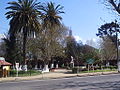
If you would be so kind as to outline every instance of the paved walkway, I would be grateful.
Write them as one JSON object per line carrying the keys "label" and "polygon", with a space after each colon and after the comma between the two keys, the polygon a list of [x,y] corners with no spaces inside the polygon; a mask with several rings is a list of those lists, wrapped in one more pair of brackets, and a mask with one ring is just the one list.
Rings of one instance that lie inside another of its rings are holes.
{"label": "paved walkway", "polygon": [[14,77],[0,78],[0,82],[10,81],[14,81],[27,80],[40,79],[38,80],[42,79],[40,80],[45,79],[50,79],[61,78],[65,78],[78,76],[82,77],[83,76],[88,76],[93,75],[91,76],[96,75],[109,74],[117,74],[118,72],[117,71],[105,72],[90,73],[85,73],[73,74],[69,72],[71,71],[67,70],[61,70],[53,72],[52,72],[40,74],[40,75],[33,76],[21,77]]}

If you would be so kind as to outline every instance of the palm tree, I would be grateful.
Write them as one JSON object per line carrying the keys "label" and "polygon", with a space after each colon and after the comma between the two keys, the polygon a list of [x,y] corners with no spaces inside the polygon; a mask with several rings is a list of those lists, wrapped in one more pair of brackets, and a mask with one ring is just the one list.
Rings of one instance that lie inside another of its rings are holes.
{"label": "palm tree", "polygon": [[36,2],[36,0],[18,0],[17,2],[15,1],[7,3],[11,6],[9,6],[5,9],[9,9],[11,11],[9,11],[5,14],[7,19],[10,19],[10,24],[9,22],[10,26],[9,33],[11,36],[15,34],[16,36],[18,33],[22,33],[23,37],[23,58],[24,64],[23,62],[24,66],[26,64],[25,60],[26,54],[26,44],[27,36],[35,33],[35,31],[40,30],[39,14],[40,16],[41,12],[39,10],[40,6],[41,8],[40,2]]}
{"label": "palm tree", "polygon": [[56,6],[55,7],[55,3],[51,2],[47,2],[49,3],[45,3],[41,6],[40,10],[41,8],[42,14],[42,16],[41,14],[43,28],[49,30],[47,29],[52,29],[56,27],[56,26],[60,27],[62,18],[62,17],[58,15],[65,12],[62,11],[63,7],[63,6],[60,5],[60,4]]}
{"label": "palm tree", "polygon": [[62,11],[63,7],[64,6],[59,5],[55,5],[55,3],[51,2],[47,2],[49,3],[43,3],[43,4],[40,9],[41,9],[42,15],[41,13],[42,24],[41,22],[42,26],[42,27],[44,35],[43,37],[46,41],[44,47],[45,45],[46,49],[45,51],[46,51],[44,55],[45,64],[49,64],[48,63],[54,55],[55,53],[54,51],[55,47],[55,43],[57,43],[57,41],[55,39],[55,33],[59,31],[58,30],[61,26],[62,24],[61,23],[62,17],[58,15],[65,12]]}

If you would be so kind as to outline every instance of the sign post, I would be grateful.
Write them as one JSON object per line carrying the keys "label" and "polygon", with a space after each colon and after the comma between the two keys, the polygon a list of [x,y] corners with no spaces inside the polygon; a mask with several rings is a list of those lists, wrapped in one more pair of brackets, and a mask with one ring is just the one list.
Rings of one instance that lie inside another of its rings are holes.
{"label": "sign post", "polygon": [[93,63],[94,65],[94,59],[87,59],[86,63],[88,64],[88,74],[90,70],[90,65],[92,65],[93,71],[94,73],[94,68]]}

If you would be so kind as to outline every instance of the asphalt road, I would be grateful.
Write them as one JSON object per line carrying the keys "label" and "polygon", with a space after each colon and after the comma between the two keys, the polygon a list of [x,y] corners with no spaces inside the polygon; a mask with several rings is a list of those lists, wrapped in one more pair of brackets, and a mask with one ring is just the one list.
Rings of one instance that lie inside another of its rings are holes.
{"label": "asphalt road", "polygon": [[120,74],[115,74],[113,75],[106,75],[96,76],[80,77],[69,78],[57,79],[40,80],[35,80],[25,81],[9,82],[4,82],[0,83],[0,90],[120,90]]}

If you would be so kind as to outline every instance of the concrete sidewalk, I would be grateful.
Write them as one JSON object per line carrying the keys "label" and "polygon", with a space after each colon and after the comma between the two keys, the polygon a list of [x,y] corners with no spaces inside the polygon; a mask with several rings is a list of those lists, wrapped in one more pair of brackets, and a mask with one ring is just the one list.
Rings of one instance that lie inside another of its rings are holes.
{"label": "concrete sidewalk", "polygon": [[41,80],[50,79],[62,78],[66,78],[79,76],[80,77],[89,76],[100,75],[113,74],[117,74],[118,72],[117,71],[105,72],[101,72],[89,73],[85,73],[73,74],[66,70],[67,71],[60,72],[62,71],[58,72],[60,71],[54,72],[45,73],[38,75],[34,76],[20,77],[14,77],[0,78],[0,82],[13,81],[27,80],[39,80],[37,79]]}

